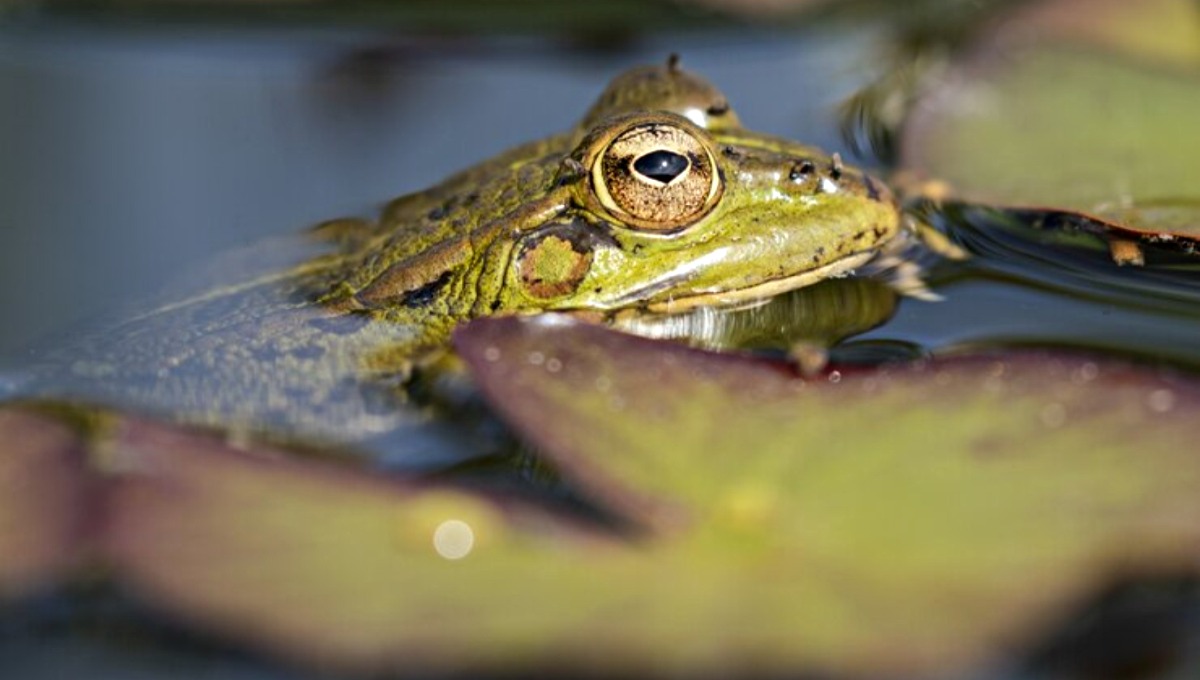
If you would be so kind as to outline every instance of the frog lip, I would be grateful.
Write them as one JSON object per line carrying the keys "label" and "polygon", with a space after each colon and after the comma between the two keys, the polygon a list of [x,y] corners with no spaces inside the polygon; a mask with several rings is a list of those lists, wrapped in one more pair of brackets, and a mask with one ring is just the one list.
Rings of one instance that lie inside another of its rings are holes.
{"label": "frog lip", "polygon": [[[701,292],[648,303],[644,307],[651,312],[669,314],[683,312],[701,306],[728,306],[758,299],[764,299],[816,283],[824,279],[845,276],[874,257],[876,252],[870,251],[853,254],[818,268],[791,275],[766,280],[760,283],[743,288],[712,292]],[[643,296],[654,293],[677,282],[670,280],[655,283],[658,290],[643,289],[634,293]]]}

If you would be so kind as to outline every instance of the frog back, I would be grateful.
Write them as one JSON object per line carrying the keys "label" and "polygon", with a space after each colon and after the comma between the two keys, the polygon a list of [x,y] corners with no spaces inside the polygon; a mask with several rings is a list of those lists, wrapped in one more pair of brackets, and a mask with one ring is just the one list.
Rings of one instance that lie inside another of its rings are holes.
{"label": "frog back", "polygon": [[9,399],[63,402],[146,414],[180,423],[267,434],[284,434],[297,441],[340,443],[390,431],[412,419],[403,406],[403,395],[382,377],[364,379],[373,356],[412,338],[417,330],[407,325],[378,323],[366,316],[335,313],[315,301],[336,277],[343,258],[339,244],[311,233],[270,240],[230,255],[161,297],[47,342],[30,353],[17,370],[7,371]]}

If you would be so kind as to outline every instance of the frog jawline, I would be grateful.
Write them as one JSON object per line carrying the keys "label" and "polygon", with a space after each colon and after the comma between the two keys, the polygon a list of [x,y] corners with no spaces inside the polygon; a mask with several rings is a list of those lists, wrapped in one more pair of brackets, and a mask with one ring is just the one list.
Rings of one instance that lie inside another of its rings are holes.
{"label": "frog jawline", "polygon": [[741,289],[692,295],[647,304],[644,308],[651,312],[669,314],[684,312],[702,306],[723,307],[752,300],[769,298],[792,290],[811,285],[828,278],[836,278],[850,274],[853,270],[869,261],[877,253],[870,251],[851,255],[816,269],[781,278],[769,280],[759,284]]}

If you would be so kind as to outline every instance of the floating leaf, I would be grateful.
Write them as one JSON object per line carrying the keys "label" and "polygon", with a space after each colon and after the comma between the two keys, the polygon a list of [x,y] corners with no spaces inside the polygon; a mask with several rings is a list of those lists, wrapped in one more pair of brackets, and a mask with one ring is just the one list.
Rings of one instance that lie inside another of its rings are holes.
{"label": "floating leaf", "polygon": [[[570,618],[593,618],[608,600],[589,589],[588,563],[604,542],[568,523],[510,507],[495,499],[462,491],[383,479],[258,449],[246,454],[217,439],[128,419],[107,447],[118,475],[109,491],[104,547],[119,581],[158,608],[230,639],[254,643],[291,658],[337,668],[373,672],[389,668],[455,670],[553,658],[568,640]],[[541,601],[543,587],[559,596],[548,602]],[[535,521],[538,532],[522,529],[522,521]],[[550,628],[552,621],[562,624],[563,635]]]}
{"label": "floating leaf", "polygon": [[970,57],[916,105],[903,131],[902,164],[931,178],[947,181],[961,198],[1013,207],[1061,208],[1085,214],[1126,235],[1156,239],[1183,237],[1190,243],[1200,235],[1200,151],[1195,143],[1194,120],[1200,101],[1200,7],[1189,0],[1157,0],[1136,4],[1107,1],[1057,0],[1016,15],[999,26]]}
{"label": "floating leaf", "polygon": [[[1200,538],[1200,458],[1191,453],[1191,416],[1200,400],[1193,380],[1115,362],[1034,353],[949,359],[914,366],[829,373],[818,380],[802,381],[785,365],[701,352],[552,318],[475,321],[457,339],[488,397],[589,496],[643,528],[633,533],[552,513],[527,501],[410,479],[378,478],[364,471],[129,418],[112,418],[83,465],[75,437],[43,417],[6,410],[0,428],[28,445],[4,451],[6,469],[36,470],[38,494],[5,493],[3,510],[57,549],[14,572],[4,561],[4,584],[46,583],[75,561],[73,548],[88,544],[114,580],[155,609],[193,628],[310,665],[355,672],[548,672],[569,668],[607,674],[785,673],[916,674],[952,672],[997,659],[1115,579],[1151,572],[1194,571]],[[20,547],[4,534],[5,557]]]}
{"label": "floating leaf", "polygon": [[[755,659],[755,668],[897,673],[943,671],[986,659],[1033,635],[1111,579],[1132,574],[1194,568],[1200,530],[1200,459],[1194,452],[1191,421],[1200,401],[1200,387],[1190,380],[1118,362],[1036,353],[954,358],[904,367],[829,373],[820,380],[800,381],[784,366],[678,348],[555,319],[536,321],[509,319],[477,321],[458,334],[458,343],[488,399],[591,497],[660,530],[651,551],[661,578],[694,596],[692,621],[692,646],[723,647],[728,658]],[[669,607],[665,595],[650,594],[646,607]],[[598,586],[606,581],[602,564],[591,569]],[[688,556],[688,569],[670,572],[683,554]],[[669,644],[659,649],[664,659],[681,652]],[[634,628],[645,614],[628,611]]]}
{"label": "floating leaf", "polygon": [[1020,18],[1025,27],[1015,29],[1027,34],[1032,31],[1053,35],[1057,40],[1068,39],[1146,60],[1193,69],[1200,61],[1200,8],[1186,0],[1143,0],[1134,4],[1121,0],[1088,0],[1085,12],[1080,0],[1059,1],[1034,3],[1024,10]]}
{"label": "floating leaf", "polygon": [[81,443],[68,428],[50,418],[14,408],[0,409],[0,596],[17,596],[51,585],[77,562],[89,498],[84,472]]}

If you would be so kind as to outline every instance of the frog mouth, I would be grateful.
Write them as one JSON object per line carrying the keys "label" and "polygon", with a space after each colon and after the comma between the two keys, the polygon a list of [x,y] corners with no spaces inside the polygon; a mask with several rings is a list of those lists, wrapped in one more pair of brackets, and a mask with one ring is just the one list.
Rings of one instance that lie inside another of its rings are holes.
{"label": "frog mouth", "polygon": [[[643,308],[656,313],[671,314],[685,312],[701,306],[724,307],[738,305],[757,300],[764,300],[777,295],[810,285],[829,278],[836,278],[848,275],[875,256],[875,252],[863,252],[851,255],[818,268],[787,276],[767,280],[744,288],[711,292],[701,292],[674,297],[645,304]],[[643,299],[673,285],[679,281],[668,280],[657,283],[656,290],[644,288],[625,297],[633,299]]]}

